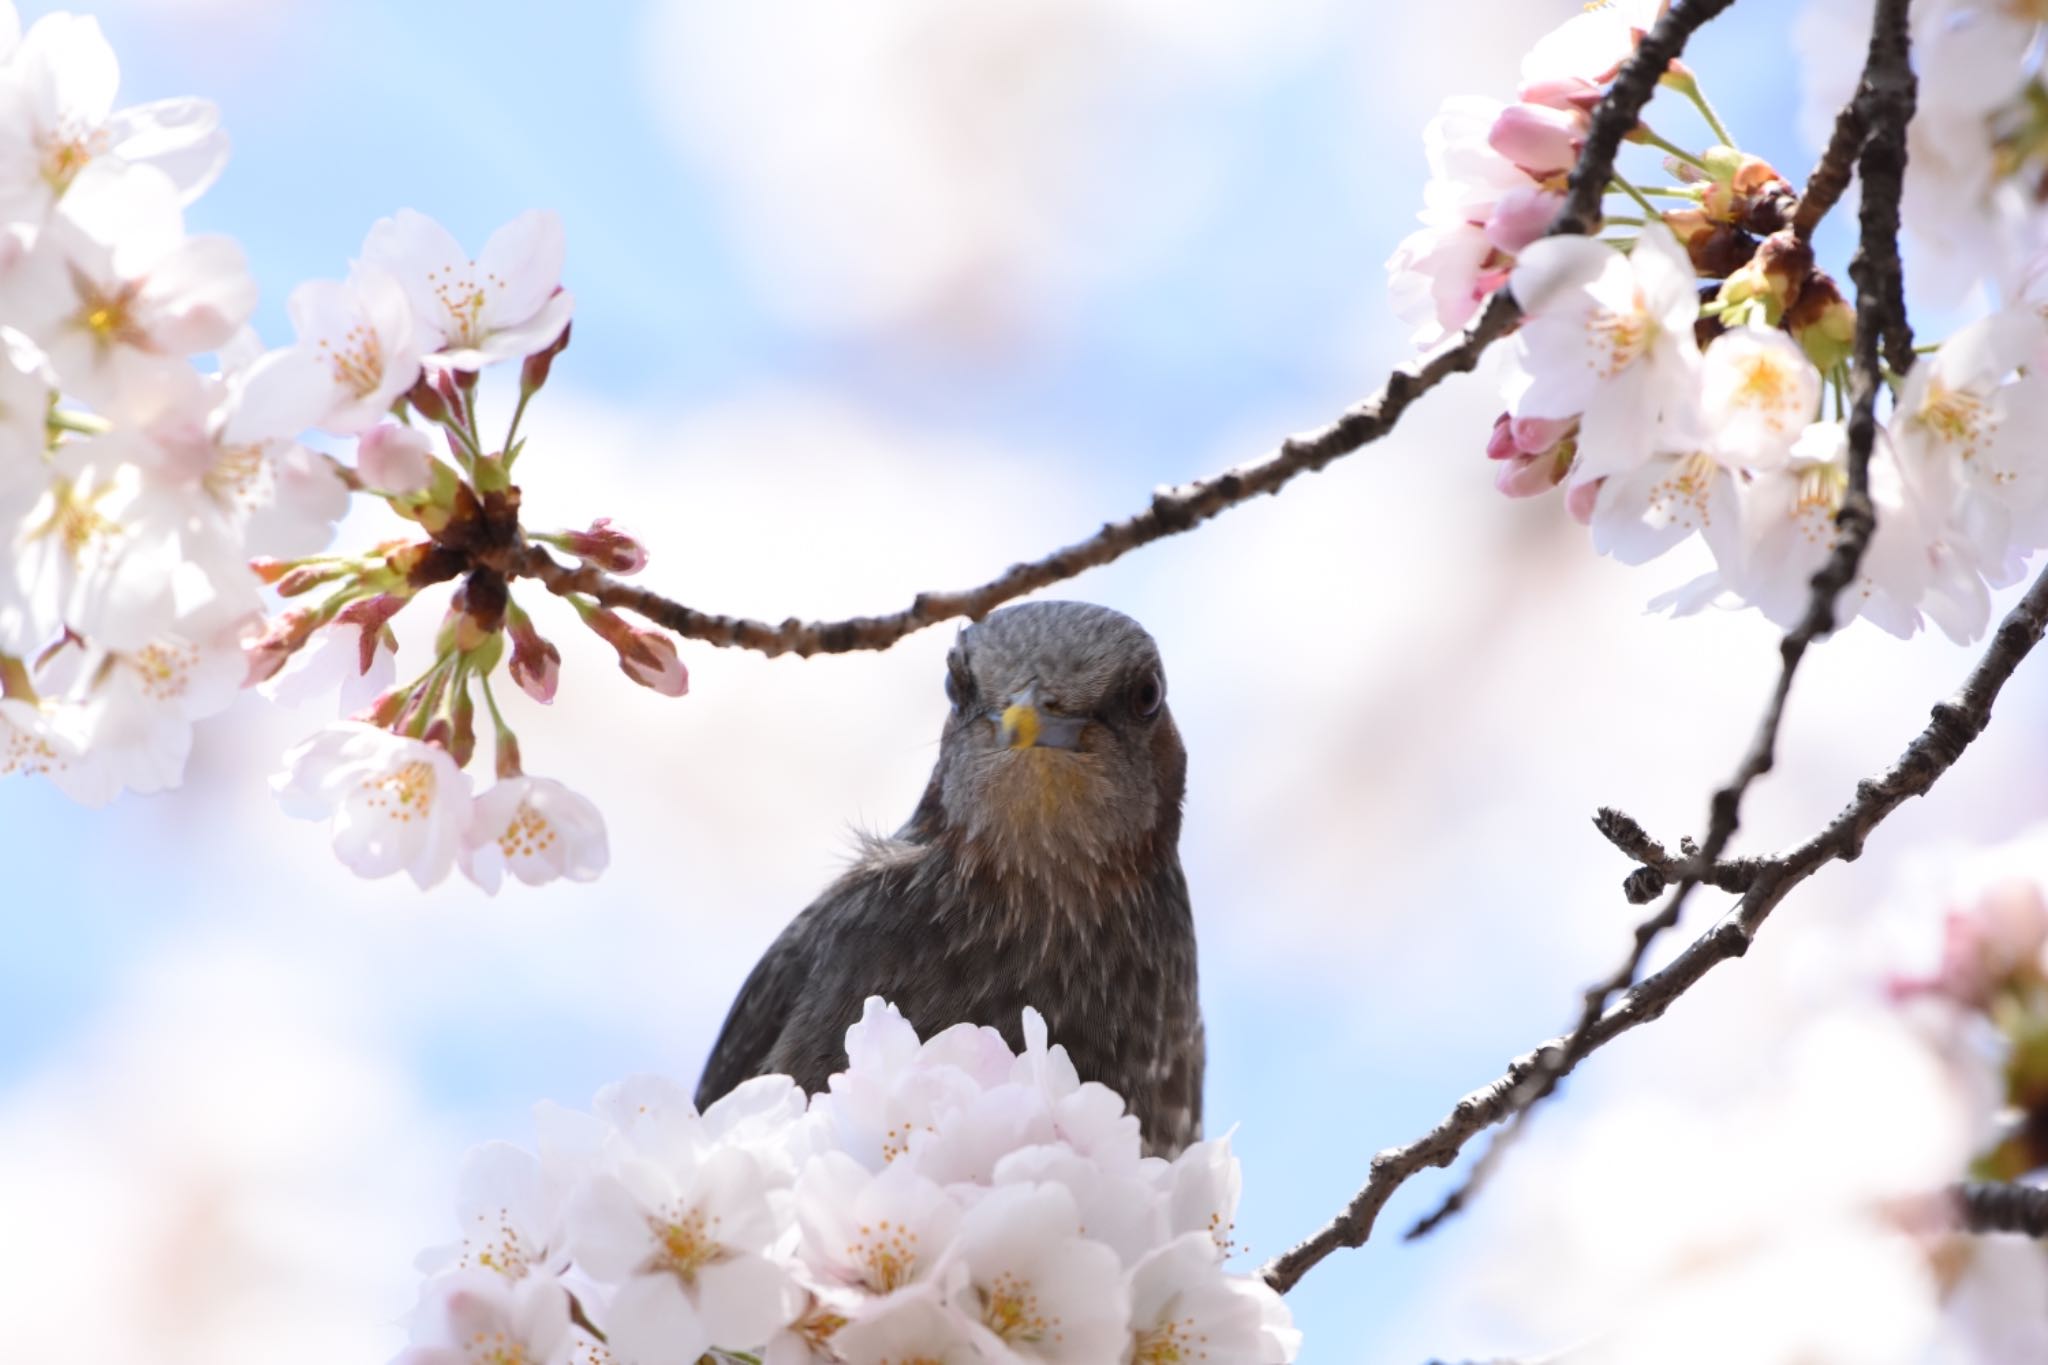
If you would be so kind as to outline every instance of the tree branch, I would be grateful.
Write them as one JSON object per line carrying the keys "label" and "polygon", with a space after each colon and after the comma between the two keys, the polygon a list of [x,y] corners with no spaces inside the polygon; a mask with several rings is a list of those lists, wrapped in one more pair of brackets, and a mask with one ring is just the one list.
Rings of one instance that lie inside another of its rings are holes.
{"label": "tree branch", "polygon": [[1157,492],[1146,509],[1038,560],[1016,564],[988,583],[961,591],[920,593],[906,609],[887,615],[807,622],[792,617],[779,624],[700,611],[586,565],[571,568],[531,542],[477,556],[508,577],[533,577],[557,595],[584,594],[609,607],[629,610],[678,635],[715,645],[752,649],[767,655],[836,653],[886,649],[913,632],[953,618],[980,618],[1007,601],[1115,560],[1134,549],[1190,529],[1258,495],[1276,493],[1300,474],[1316,471],[1388,434],[1411,403],[1453,374],[1472,371],[1486,348],[1517,325],[1519,310],[1505,289],[1496,292],[1478,318],[1455,340],[1392,372],[1376,394],[1319,431],[1290,438],[1264,459],[1217,476]]}
{"label": "tree branch", "polygon": [[[1255,464],[1157,493],[1146,509],[1040,559],[1017,564],[981,586],[958,591],[920,593],[908,607],[893,614],[809,622],[792,617],[778,624],[701,611],[587,566],[568,567],[531,543],[478,557],[508,577],[534,577],[557,595],[582,594],[613,608],[629,610],[680,636],[720,646],[750,648],[768,655],[833,653],[886,649],[910,633],[953,618],[977,619],[1008,601],[1112,561],[1141,546],[1186,531],[1259,494],[1276,493],[1299,474],[1316,471],[1386,435],[1411,403],[1452,374],[1470,371],[1489,344],[1513,330],[1521,315],[1509,293],[1501,288],[1462,335],[1419,361],[1394,370],[1376,394],[1320,431],[1287,439],[1277,451]],[[1597,229],[1615,157],[1667,66],[1693,31],[1732,4],[1734,0],[1679,0],[1644,37],[1593,116],[1585,147],[1569,181],[1566,201],[1550,232],[1589,235]]]}
{"label": "tree branch", "polygon": [[[1906,322],[1897,235],[1906,153],[1906,131],[1914,110],[1916,85],[1910,63],[1909,0],[1878,0],[1860,89],[1835,131],[1866,129],[1858,167],[1865,187],[1860,212],[1861,242],[1849,270],[1857,289],[1854,404],[1849,422],[1848,486],[1836,519],[1836,544],[1812,583],[1807,611],[1779,643],[1780,671],[1752,740],[1732,777],[1712,795],[1706,837],[1662,908],[1636,926],[1630,951],[1618,969],[1585,991],[1579,1017],[1560,1051],[1545,1061],[1511,1099],[1512,1127],[1496,1137],[1463,1181],[1406,1235],[1423,1236],[1464,1207],[1497,1167],[1505,1148],[1517,1139],[1530,1113],[1589,1050],[1592,1032],[1614,995],[1634,983],[1655,939],[1680,921],[1685,904],[1702,880],[1718,872],[1723,854],[1739,827],[1741,803],[1751,785],[1774,767],[1776,743],[1794,677],[1809,645],[1835,630],[1835,600],[1856,575],[1876,526],[1869,492],[1869,465],[1877,437],[1876,398],[1884,383],[1879,357],[1881,339],[1900,374],[1913,363],[1910,325]],[[1635,904],[1657,894],[1646,879],[1636,878],[1625,888]],[[1830,153],[1849,154],[1831,143]]]}
{"label": "tree branch", "polygon": [[2016,1233],[2038,1239],[2048,1238],[2048,1188],[2016,1184],[1967,1182],[1951,1186],[1948,1192],[1953,1202],[1956,1218],[1964,1230],[1975,1233]]}
{"label": "tree branch", "polygon": [[[1871,831],[1909,798],[1925,794],[1987,725],[2000,689],[2048,629],[2048,567],[2001,623],[1954,698],[1933,706],[1930,722],[1885,772],[1858,783],[1853,798],[1824,829],[1791,851],[1756,861],[1756,878],[1729,915],[1697,938],[1665,967],[1642,980],[1587,1032],[1584,1056],[1658,1017],[1720,962],[1743,956],[1764,921],[1786,894],[1831,861],[1856,859]],[[1475,1135],[1515,1113],[1515,1098],[1542,1068],[1562,1064],[1570,1036],[1557,1037],[1513,1061],[1498,1080],[1465,1096],[1432,1130],[1403,1146],[1382,1150],[1373,1159],[1369,1178],[1343,1211],[1311,1237],[1266,1265],[1262,1275],[1279,1292],[1289,1290],[1308,1270],[1339,1248],[1363,1245],[1379,1213],[1396,1189],[1424,1168],[1448,1166]]]}

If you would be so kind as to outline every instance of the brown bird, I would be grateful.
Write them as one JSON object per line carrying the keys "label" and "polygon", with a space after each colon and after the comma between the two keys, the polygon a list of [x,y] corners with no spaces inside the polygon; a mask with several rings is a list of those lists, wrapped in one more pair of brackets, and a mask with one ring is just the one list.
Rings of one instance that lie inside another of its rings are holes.
{"label": "brown bird", "polygon": [[1157,645],[1139,624],[1114,610],[1078,602],[1037,602],[1006,608],[961,631],[947,662],[946,694],[952,704],[933,774],[913,815],[893,837],[865,837],[854,865],[785,928],[742,986],[707,1063],[696,1097],[701,1108],[758,1073],[785,1073],[814,1093],[844,1064],[843,1036],[871,994],[889,999],[926,1036],[961,1021],[992,1026],[1021,1048],[1021,1010],[1038,1008],[1084,1080],[1098,1080],[1122,1094],[1141,1123],[1148,1152],[1170,1156],[1200,1137],[1204,1046],[1189,895],[1177,852],[1187,757],[1170,713]]}

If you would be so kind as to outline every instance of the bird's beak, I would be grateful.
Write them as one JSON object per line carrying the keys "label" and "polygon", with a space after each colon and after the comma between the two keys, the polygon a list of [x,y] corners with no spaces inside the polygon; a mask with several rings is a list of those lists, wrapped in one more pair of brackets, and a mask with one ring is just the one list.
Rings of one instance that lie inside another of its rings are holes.
{"label": "bird's beak", "polygon": [[1081,732],[1087,723],[1086,718],[1063,716],[1041,712],[1036,703],[1035,688],[1027,688],[1013,696],[1009,704],[999,712],[990,712],[990,719],[996,723],[1003,746],[1008,749],[1044,748],[1077,749]]}

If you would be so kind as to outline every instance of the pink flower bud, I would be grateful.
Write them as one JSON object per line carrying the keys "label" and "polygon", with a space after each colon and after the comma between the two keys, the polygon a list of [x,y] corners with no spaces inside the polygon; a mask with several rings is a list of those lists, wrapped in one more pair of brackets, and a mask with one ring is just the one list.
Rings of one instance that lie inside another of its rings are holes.
{"label": "pink flower bud", "polygon": [[[358,626],[360,630],[359,674],[367,675],[373,665],[378,644],[388,633],[388,622],[411,601],[409,596],[398,594],[381,594],[349,603],[335,618],[337,624]],[[395,638],[390,645],[396,650]]]}
{"label": "pink flower bud", "polygon": [[1604,87],[1580,76],[1557,77],[1522,85],[1516,97],[1524,103],[1589,115],[1604,95]]}
{"label": "pink flower bud", "polygon": [[1511,416],[1505,412],[1498,416],[1488,439],[1486,450],[1487,458],[1494,460],[1510,459],[1522,453],[1514,441]]}
{"label": "pink flower bud", "polygon": [[286,611],[266,625],[262,633],[245,639],[241,642],[247,666],[243,687],[253,686],[274,676],[310,637],[315,627],[315,616],[309,610]]}
{"label": "pink flower bud", "polygon": [[430,487],[432,476],[432,458],[427,435],[412,428],[393,423],[382,423],[358,438],[357,471],[365,483],[378,491],[404,496],[423,493]]}
{"label": "pink flower bud", "polygon": [[[554,358],[567,348],[573,323],[565,323],[560,333],[543,349],[526,357],[522,364],[521,375],[521,392],[530,396],[546,384]],[[556,293],[560,293],[560,286],[556,286]]]}
{"label": "pink flower bud", "polygon": [[1512,423],[1512,433],[1517,450],[1531,454],[1553,452],[1560,443],[1576,435],[1578,418],[1557,419],[1537,417],[1515,418]]}
{"label": "pink flower bud", "polygon": [[1510,256],[1517,255],[1533,242],[1544,236],[1563,205],[1564,195],[1539,186],[1529,186],[1510,191],[1499,200],[1485,226],[1487,241],[1498,250]]}
{"label": "pink flower bud", "polygon": [[1537,179],[1566,170],[1575,164],[1588,122],[1584,114],[1537,104],[1518,104],[1507,107],[1494,122],[1487,136],[1490,147]]}
{"label": "pink flower bud", "polygon": [[1507,496],[1519,498],[1539,495],[1551,491],[1563,477],[1563,462],[1550,453],[1520,453],[1501,463],[1496,474],[1496,489]]}
{"label": "pink flower bud", "polygon": [[1591,480],[1572,486],[1567,490],[1565,502],[1568,513],[1582,525],[1589,525],[1595,508],[1600,487],[1604,482],[1604,478]]}
{"label": "pink flower bud", "polygon": [[543,704],[551,703],[559,684],[560,654],[556,647],[539,635],[526,613],[515,608],[508,615],[508,629],[514,646],[509,668],[513,681],[529,696]]}
{"label": "pink flower bud", "polygon": [[587,532],[566,532],[552,539],[566,551],[599,568],[622,575],[634,573],[645,567],[648,560],[647,552],[633,537],[612,527],[609,517],[595,519]]}
{"label": "pink flower bud", "polygon": [[635,681],[666,696],[679,697],[688,692],[688,676],[673,643],[666,635],[633,627],[611,610],[595,607],[583,618],[586,624],[615,648],[622,671]]}

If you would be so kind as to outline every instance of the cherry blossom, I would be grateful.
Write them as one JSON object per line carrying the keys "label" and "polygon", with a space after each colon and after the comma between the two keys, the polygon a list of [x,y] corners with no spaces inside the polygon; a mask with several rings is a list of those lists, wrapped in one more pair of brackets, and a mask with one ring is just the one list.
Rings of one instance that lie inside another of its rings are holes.
{"label": "cherry blossom", "polygon": [[1625,255],[1607,245],[1581,237],[1551,237],[1528,246],[1516,264],[1510,288],[1527,316],[1513,343],[1509,411],[1517,418],[1580,419],[1575,481],[1619,473],[1637,466],[1667,441],[1662,428],[1674,415],[1688,411],[1697,389],[1700,355],[1692,333],[1698,306],[1690,263],[1669,231],[1655,223],[1644,229],[1633,251]]}
{"label": "cherry blossom", "polygon": [[2048,379],[2037,373],[2015,373],[2041,344],[2042,326],[2030,313],[1995,314],[1961,330],[1909,372],[1889,426],[1903,469],[1937,509],[1942,506],[1994,585],[2015,580],[2025,553],[2048,539],[2048,460],[2041,455],[2038,436],[2048,419]]}
{"label": "cherry blossom", "polygon": [[285,755],[286,769],[272,779],[272,789],[286,813],[299,818],[331,820],[335,854],[357,874],[376,879],[404,869],[422,889],[438,883],[453,867],[472,817],[469,779],[442,748],[358,722],[341,722],[325,728]]}
{"label": "cherry blossom", "polygon": [[256,296],[240,247],[224,236],[186,237],[174,184],[155,168],[102,160],[80,172],[28,258],[8,277],[4,294],[11,322],[42,348],[67,391],[115,413],[185,366],[185,358],[227,344],[251,312]]}
{"label": "cherry blossom", "polygon": [[1262,1337],[1262,1306],[1219,1267],[1208,1236],[1198,1233],[1177,1238],[1153,1251],[1131,1268],[1127,1285],[1131,1306],[1131,1336],[1128,1359],[1132,1365],[1165,1365],[1205,1355],[1210,1359],[1247,1362],[1277,1361],[1283,1357],[1267,1353]]}
{"label": "cherry blossom", "polygon": [[65,730],[78,751],[71,760],[50,777],[70,798],[89,806],[102,806],[124,789],[145,795],[181,784],[192,743],[194,722],[226,710],[239,690],[246,670],[232,629],[209,639],[163,634],[131,650],[73,647],[66,661],[77,682],[68,690]]}
{"label": "cherry blossom", "polygon": [[616,1288],[602,1325],[616,1353],[646,1365],[690,1365],[714,1344],[761,1342],[794,1317],[798,1306],[789,1274],[765,1256],[784,1227],[772,1201],[769,1169],[742,1147],[721,1145],[706,1152],[684,1143],[665,1142],[622,1156],[616,1174],[598,1174],[572,1197],[567,1222],[570,1252],[580,1268]]}
{"label": "cherry blossom", "polygon": [[610,861],[603,819],[593,803],[556,780],[519,775],[503,778],[477,797],[471,824],[459,857],[463,872],[488,892],[495,893],[507,871],[527,885],[540,885],[561,877],[582,883],[596,879]]}
{"label": "cherry blossom", "polygon": [[1129,1317],[1129,1299],[1114,1251],[1083,1236],[1075,1201],[1061,1185],[1008,1185],[991,1190],[965,1213],[949,1263],[951,1306],[970,1319],[970,1330],[987,1358],[998,1361],[1099,1362],[1119,1355]]}
{"label": "cherry blossom", "polygon": [[1597,0],[1538,40],[1522,60],[1521,75],[1525,86],[1573,82],[1596,88],[1610,81],[1635,47],[1639,37],[1653,25],[1665,6],[1665,0]]}
{"label": "cherry blossom", "polygon": [[0,82],[0,221],[42,223],[52,204],[64,196],[87,166],[105,160],[148,165],[167,176],[180,203],[191,203],[217,176],[226,159],[227,145],[212,103],[189,98],[163,100],[118,111],[113,108],[119,76],[116,58],[93,18],[57,12],[43,16],[22,37]]}
{"label": "cherry blossom", "polygon": [[416,325],[431,338],[432,360],[453,369],[474,370],[499,360],[516,359],[544,350],[565,328],[573,308],[573,297],[559,286],[566,247],[559,217],[549,212],[529,211],[494,233],[478,257],[471,259],[445,227],[409,208],[373,226],[363,248],[364,261],[390,272],[410,298]]}
{"label": "cherry blossom", "polygon": [[368,430],[386,418],[394,401],[417,382],[424,345],[406,291],[390,273],[374,264],[358,263],[346,281],[316,280],[303,283],[292,292],[288,307],[301,352],[327,384],[321,409],[309,424],[347,435]]}
{"label": "cherry blossom", "polygon": [[487,1270],[460,1271],[429,1283],[412,1323],[413,1345],[392,1361],[397,1365],[570,1365],[574,1343],[571,1333],[568,1295],[557,1281],[537,1276],[511,1280]]}

